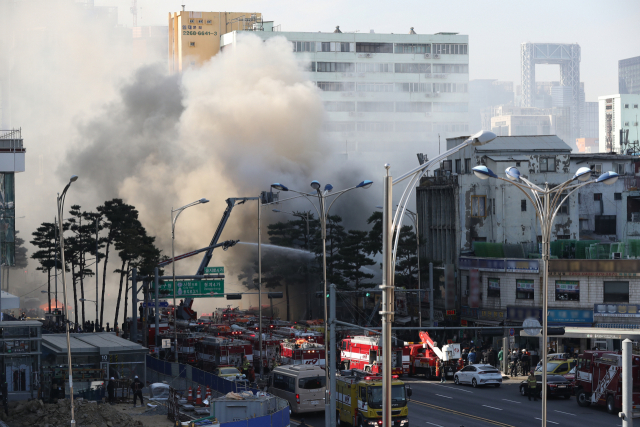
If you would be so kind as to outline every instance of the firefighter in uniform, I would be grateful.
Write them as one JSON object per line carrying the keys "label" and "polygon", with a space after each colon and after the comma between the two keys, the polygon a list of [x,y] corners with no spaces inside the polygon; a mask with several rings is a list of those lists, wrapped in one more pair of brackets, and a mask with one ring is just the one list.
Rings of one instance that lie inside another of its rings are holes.
{"label": "firefighter in uniform", "polygon": [[531,371],[528,378],[527,377],[528,398],[530,402],[531,400],[532,395],[534,397],[534,401],[537,401],[537,381],[534,375],[534,371]]}
{"label": "firefighter in uniform", "polygon": [[437,363],[437,366],[440,372],[440,382],[442,383],[446,383],[446,375],[445,368],[443,364],[442,360],[439,359]]}
{"label": "firefighter in uniform", "polygon": [[243,374],[248,377],[249,369],[251,365],[246,356],[243,357],[242,372]]}

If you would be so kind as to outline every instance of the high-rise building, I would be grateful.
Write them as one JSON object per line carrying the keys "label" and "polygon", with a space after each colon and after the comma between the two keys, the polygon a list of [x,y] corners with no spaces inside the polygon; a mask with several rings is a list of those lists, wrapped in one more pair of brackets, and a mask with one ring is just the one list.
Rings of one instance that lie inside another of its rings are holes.
{"label": "high-rise building", "polygon": [[168,40],[169,72],[180,72],[186,67],[193,65],[200,65],[217,54],[220,50],[220,35],[233,31],[264,29],[271,30],[273,26],[272,22],[262,22],[262,17],[260,13],[252,12],[197,12],[183,11],[175,13],[169,13],[169,33]]}
{"label": "high-rise building", "polygon": [[598,98],[599,106],[599,138],[600,152],[608,153],[613,152],[619,154],[640,154],[639,137],[640,105],[640,94],[614,94],[616,95],[602,96]]}
{"label": "high-rise building", "polygon": [[0,130],[0,264],[10,266],[15,265],[15,174],[21,172],[25,172],[25,156],[26,150],[23,146],[23,142],[20,130]]}
{"label": "high-rise building", "polygon": [[580,138],[599,138],[598,113],[598,109],[599,107],[598,102],[585,102],[583,105],[583,111],[582,118],[581,131]]}
{"label": "high-rise building", "polygon": [[640,94],[640,56],[631,58],[619,60],[619,94]]}
{"label": "high-rise building", "polygon": [[[431,155],[438,152],[438,139],[470,133],[468,111],[469,65],[468,36],[455,33],[417,34],[413,29],[406,34],[350,33],[343,33],[338,28],[333,32],[275,32],[254,30],[254,35],[265,40],[274,37],[286,37],[292,44],[292,48],[307,71],[309,79],[317,85],[325,105],[326,117],[324,129],[329,139],[337,142],[349,152],[367,153],[389,151],[406,154],[431,150]],[[243,31],[234,31],[222,36],[222,48],[233,46],[243,35]]]}

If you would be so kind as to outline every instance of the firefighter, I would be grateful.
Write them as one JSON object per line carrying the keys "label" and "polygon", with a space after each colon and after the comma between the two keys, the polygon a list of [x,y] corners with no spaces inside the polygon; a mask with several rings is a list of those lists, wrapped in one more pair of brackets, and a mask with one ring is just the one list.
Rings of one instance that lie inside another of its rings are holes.
{"label": "firefighter", "polygon": [[115,382],[114,377],[111,377],[109,381],[107,386],[108,398],[108,403],[112,404],[112,406],[115,402]]}
{"label": "firefighter", "polygon": [[436,367],[437,372],[439,369],[440,382],[442,383],[446,383],[446,378],[445,380],[446,374],[445,369],[442,360],[439,359],[437,363],[437,369]]}
{"label": "firefighter", "polygon": [[246,354],[243,358],[242,371],[245,376],[248,376],[248,372],[251,365],[247,358]]}
{"label": "firefighter", "polygon": [[131,388],[133,392],[133,406],[134,408],[138,406],[136,406],[137,398],[139,398],[142,406],[144,405],[142,393],[143,385],[138,376],[134,376],[134,380],[131,384]]}
{"label": "firefighter", "polygon": [[534,401],[537,401],[537,381],[534,374],[534,371],[530,371],[529,377],[527,378],[528,398],[530,402],[531,400],[532,395],[534,397]]}

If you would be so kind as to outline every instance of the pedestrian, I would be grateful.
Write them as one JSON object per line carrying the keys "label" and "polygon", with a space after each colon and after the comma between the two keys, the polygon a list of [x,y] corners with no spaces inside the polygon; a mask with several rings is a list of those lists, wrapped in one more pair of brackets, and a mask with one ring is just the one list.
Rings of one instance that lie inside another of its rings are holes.
{"label": "pedestrian", "polygon": [[115,389],[116,387],[114,377],[111,377],[107,385],[108,401],[111,405],[115,403]]}
{"label": "pedestrian", "polygon": [[443,364],[442,360],[439,359],[438,362],[440,370],[440,382],[442,383],[446,383],[446,375],[445,368]]}
{"label": "pedestrian", "polygon": [[491,347],[487,352],[487,360],[488,364],[494,367],[495,367],[496,359],[496,355],[493,348]]}
{"label": "pedestrian", "polygon": [[248,376],[248,372],[250,367],[251,367],[251,363],[248,360],[247,355],[243,356],[242,373],[246,376]]}
{"label": "pedestrian", "polygon": [[475,348],[472,348],[468,355],[468,364],[471,365],[475,363],[476,359],[476,353]]}
{"label": "pedestrian", "polygon": [[523,349],[522,359],[521,359],[524,371],[524,372],[528,372],[530,367],[530,357],[529,352],[525,349]]}
{"label": "pedestrian", "polygon": [[304,418],[302,418],[299,424],[299,427],[307,427],[306,422],[305,424]]}
{"label": "pedestrian", "polygon": [[534,375],[534,371],[530,371],[529,377],[527,378],[528,398],[530,402],[531,400],[532,395],[534,397],[534,401],[537,401],[537,380]]}
{"label": "pedestrian", "polygon": [[142,393],[142,389],[144,386],[137,376],[135,376],[133,381],[131,385],[131,388],[133,392],[133,406],[134,408],[138,406],[136,406],[137,398],[139,398],[142,406],[144,405]]}
{"label": "pedestrian", "polygon": [[510,376],[513,377],[517,376],[518,355],[516,350],[513,350],[513,351],[510,356]]}
{"label": "pedestrian", "polygon": [[503,348],[502,346],[500,350],[498,353],[498,362],[502,370],[502,368],[504,357],[504,353]]}

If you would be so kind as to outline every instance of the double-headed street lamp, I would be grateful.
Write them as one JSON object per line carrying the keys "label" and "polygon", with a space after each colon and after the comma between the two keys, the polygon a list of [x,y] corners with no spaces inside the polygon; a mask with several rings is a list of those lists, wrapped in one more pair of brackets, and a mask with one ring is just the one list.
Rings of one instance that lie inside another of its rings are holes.
{"label": "double-headed street lamp", "polygon": [[73,175],[65,187],[61,195],[57,196],[58,225],[60,232],[59,236],[62,270],[62,281],[64,302],[65,314],[65,323],[67,348],[69,384],[70,398],[71,422],[71,427],[75,426],[73,395],[72,360],[71,359],[70,333],[68,313],[66,309],[68,306],[66,281],[65,266],[64,237],[62,219],[63,217],[64,203],[67,191],[72,183],[78,179],[78,175]]}
{"label": "double-headed street lamp", "polygon": [[[321,226],[321,231],[323,255],[323,271],[324,309],[325,331],[325,347],[327,354],[331,356],[331,360],[335,360],[335,349],[330,349],[329,345],[333,346],[336,343],[329,343],[328,329],[329,329],[326,297],[328,288],[327,277],[326,246],[326,225],[330,210],[333,205],[338,198],[345,193],[351,190],[359,188],[369,188],[373,183],[373,181],[365,180],[354,186],[343,190],[332,193],[333,186],[327,183],[322,191],[320,181],[313,180],[310,185],[317,194],[301,192],[291,189],[280,183],[275,183],[270,186],[277,190],[294,192],[306,198],[312,205],[318,214]],[[330,362],[326,361],[325,378],[325,384],[326,388],[325,397],[325,425],[333,427],[336,423],[336,416],[335,411],[330,411],[330,400],[335,399],[335,391],[330,382],[335,380],[335,376],[329,377]],[[310,198],[314,196],[318,198],[319,205],[317,208]],[[328,207],[326,205],[327,198],[335,196],[335,197]]]}
{"label": "double-headed street lamp", "polygon": [[552,227],[556,216],[562,206],[575,191],[589,184],[597,183],[614,184],[617,180],[619,175],[614,172],[607,172],[601,175],[596,179],[591,179],[591,170],[587,167],[579,168],[573,177],[561,184],[551,188],[549,183],[545,183],[543,188],[533,183],[523,176],[517,168],[511,166],[505,170],[507,179],[498,176],[485,166],[476,166],[472,169],[476,177],[482,179],[495,178],[513,185],[522,191],[532,204],[540,221],[542,240],[542,257],[544,265],[542,289],[542,342],[542,418],[542,426],[546,427],[547,403],[547,374],[546,363],[547,355],[548,269],[548,264],[550,256],[550,243]]}
{"label": "double-headed street lamp", "polygon": [[178,364],[178,350],[177,327],[177,317],[176,294],[175,258],[174,246],[175,240],[175,228],[176,222],[180,214],[187,208],[200,204],[208,203],[209,200],[203,198],[176,209],[172,208],[171,213],[172,237],[172,265],[173,287],[173,307],[174,327],[175,349],[175,360]]}

